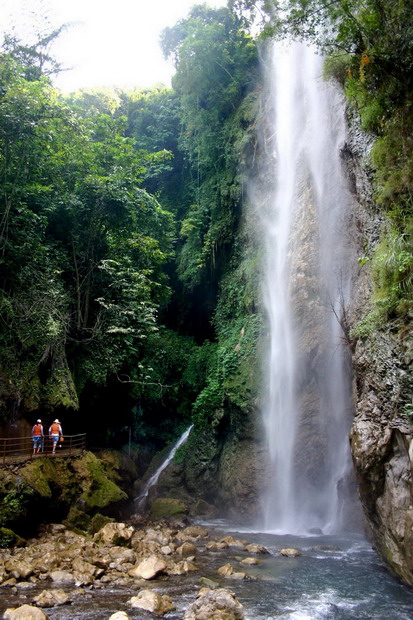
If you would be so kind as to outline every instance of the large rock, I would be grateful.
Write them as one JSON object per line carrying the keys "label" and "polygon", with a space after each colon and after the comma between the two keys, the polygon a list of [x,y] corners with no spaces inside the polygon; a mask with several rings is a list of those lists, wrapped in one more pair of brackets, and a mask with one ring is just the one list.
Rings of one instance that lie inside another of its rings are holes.
{"label": "large rock", "polygon": [[53,582],[66,585],[74,585],[76,581],[75,576],[71,572],[64,570],[57,570],[50,573],[50,578]]}
{"label": "large rock", "polygon": [[73,602],[71,598],[65,591],[56,589],[51,589],[49,590],[44,590],[37,596],[33,598],[33,602],[40,607],[51,607],[63,605]]}
{"label": "large rock", "polygon": [[201,596],[193,603],[187,609],[184,616],[184,620],[243,620],[245,617],[242,605],[235,598],[229,590],[222,589],[212,590],[207,589],[201,590]]}
{"label": "large rock", "polygon": [[156,556],[151,556],[141,561],[139,564],[128,571],[129,576],[136,578],[141,578],[146,580],[150,580],[156,577],[160,573],[164,572],[167,566],[165,562],[161,559]]}
{"label": "large rock", "polygon": [[120,545],[120,546],[128,544],[132,537],[134,532],[134,528],[123,523],[108,523],[94,535],[94,540],[102,543],[106,545]]}
{"label": "large rock", "polygon": [[22,606],[17,608],[7,608],[3,616],[3,620],[50,620],[50,617],[45,614],[42,610],[36,607],[26,604]]}
{"label": "large rock", "polygon": [[162,615],[176,608],[175,607],[171,599],[168,595],[162,595],[152,590],[141,590],[138,595],[131,598],[128,602],[133,609],[143,609],[157,615]]}

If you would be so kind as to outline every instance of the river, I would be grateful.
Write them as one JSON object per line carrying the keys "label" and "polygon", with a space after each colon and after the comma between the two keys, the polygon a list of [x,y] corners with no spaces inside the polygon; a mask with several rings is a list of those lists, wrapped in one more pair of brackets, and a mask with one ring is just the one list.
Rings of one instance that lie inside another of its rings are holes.
{"label": "river", "polygon": [[[233,547],[217,551],[208,550],[199,542],[195,562],[199,570],[180,577],[164,576],[145,584],[144,588],[153,588],[161,594],[170,594],[177,610],[165,614],[164,619],[182,619],[189,604],[194,600],[201,583],[201,577],[206,577],[233,591],[244,607],[246,620],[297,620],[318,619],[351,620],[355,619],[406,620],[413,618],[413,590],[403,585],[388,572],[368,541],[361,535],[341,535],[313,537],[283,536],[247,531],[234,531],[224,522],[206,523],[211,536],[220,538],[229,535],[265,546],[270,553],[259,557],[259,565],[245,567],[238,562],[249,553]],[[107,620],[114,611],[125,610],[131,620],[147,620],[156,616],[141,610],[131,610],[127,604],[129,598],[137,594],[138,589],[114,588],[97,582],[94,588],[82,588],[72,604],[44,610],[52,620]],[[44,584],[22,589],[0,588],[0,610],[2,614],[7,607],[31,603],[32,598],[48,585]],[[217,569],[228,562],[238,569],[245,571],[251,578],[241,581],[218,577]],[[284,547],[292,547],[301,550],[300,557],[282,557],[279,552]]]}

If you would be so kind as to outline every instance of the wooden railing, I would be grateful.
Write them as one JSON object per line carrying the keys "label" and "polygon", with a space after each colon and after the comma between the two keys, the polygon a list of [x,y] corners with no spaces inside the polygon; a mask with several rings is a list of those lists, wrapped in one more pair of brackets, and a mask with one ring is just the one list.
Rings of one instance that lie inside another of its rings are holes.
{"label": "wooden railing", "polygon": [[52,439],[48,435],[44,436],[39,453],[33,454],[33,442],[31,437],[0,438],[0,465],[19,462],[30,459],[64,457],[69,457],[81,454],[86,448],[86,434],[79,434],[77,435],[64,435],[64,441],[57,444],[55,454],[52,453],[53,447]]}

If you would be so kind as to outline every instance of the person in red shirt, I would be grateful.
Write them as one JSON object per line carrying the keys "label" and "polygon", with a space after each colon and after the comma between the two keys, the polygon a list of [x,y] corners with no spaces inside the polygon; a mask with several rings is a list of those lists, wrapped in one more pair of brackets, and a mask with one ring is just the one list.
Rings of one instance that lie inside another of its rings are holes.
{"label": "person in red shirt", "polygon": [[58,442],[60,437],[63,436],[61,425],[58,419],[56,419],[51,425],[49,429],[49,436],[51,437],[53,444],[52,454],[55,454],[56,446]]}
{"label": "person in red shirt", "polygon": [[32,428],[33,451],[33,455],[39,453],[43,445],[44,433],[41,419],[38,419],[36,423]]}

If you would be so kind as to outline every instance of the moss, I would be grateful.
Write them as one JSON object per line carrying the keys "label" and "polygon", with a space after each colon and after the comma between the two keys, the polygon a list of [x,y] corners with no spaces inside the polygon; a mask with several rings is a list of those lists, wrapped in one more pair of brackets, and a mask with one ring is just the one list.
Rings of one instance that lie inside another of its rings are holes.
{"label": "moss", "polygon": [[186,515],[188,511],[186,505],[181,500],[173,498],[157,498],[152,502],[150,511],[150,515],[152,519],[156,520],[178,516]]}
{"label": "moss", "polygon": [[86,532],[90,529],[91,517],[77,507],[72,505],[67,516],[63,523],[67,527],[75,531]]}
{"label": "moss", "polygon": [[121,501],[127,499],[127,494],[123,491],[112,481],[105,474],[102,464],[94,454],[87,452],[84,456],[74,462],[73,466],[80,479],[82,491],[80,499],[85,502],[86,508],[89,510],[106,507],[112,503]]}
{"label": "moss", "polygon": [[99,513],[96,513],[91,520],[89,528],[89,533],[94,534],[104,527],[107,523],[114,522],[114,519],[111,518],[103,515]]}
{"label": "moss", "polygon": [[42,395],[44,400],[53,407],[64,407],[70,409],[78,409],[79,405],[77,393],[72,376],[66,362],[65,361],[65,366],[54,371],[51,377],[42,390]]}
{"label": "moss", "polygon": [[18,544],[22,539],[10,529],[4,527],[0,527],[0,548],[5,548],[12,547]]}
{"label": "moss", "polygon": [[53,467],[52,462],[48,459],[40,459],[31,461],[20,470],[20,474],[31,488],[35,490],[40,496],[48,498],[52,497],[52,491],[49,484],[49,480],[53,478]]}

